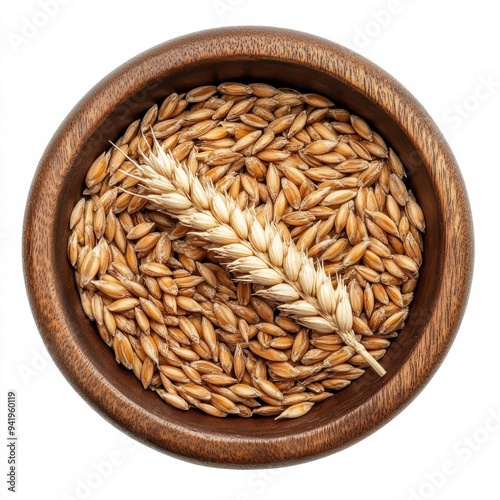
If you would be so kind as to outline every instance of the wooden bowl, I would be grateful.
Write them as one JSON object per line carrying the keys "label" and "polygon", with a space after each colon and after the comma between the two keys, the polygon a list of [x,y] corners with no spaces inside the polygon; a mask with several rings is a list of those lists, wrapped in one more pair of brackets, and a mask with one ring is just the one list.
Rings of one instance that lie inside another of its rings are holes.
{"label": "wooden bowl", "polygon": [[[54,135],[35,173],[24,220],[23,260],[27,292],[36,323],[52,357],[72,385],[95,410],[129,435],[156,449],[192,462],[222,467],[261,467],[289,465],[322,457],[352,445],[387,422],[411,402],[439,367],[455,336],[467,303],[473,264],[473,236],[469,204],[459,168],[441,133],[421,105],[392,77],[366,59],[330,41],[304,33],[276,28],[240,27],[199,32],[169,41],[137,56],[106,77],[79,102]],[[82,311],[71,267],[66,256],[69,214],[79,197],[87,169],[95,157],[117,139],[128,124],[169,93],[224,81],[263,82],[322,94],[368,120],[399,154],[407,169],[409,183],[424,211],[427,223],[423,266],[407,324],[382,360],[387,374],[380,378],[372,370],[333,397],[315,406],[308,414],[296,420],[276,421],[271,418],[214,418],[195,411],[183,412],[169,407],[153,392],[144,390],[132,373],[119,366]]]}

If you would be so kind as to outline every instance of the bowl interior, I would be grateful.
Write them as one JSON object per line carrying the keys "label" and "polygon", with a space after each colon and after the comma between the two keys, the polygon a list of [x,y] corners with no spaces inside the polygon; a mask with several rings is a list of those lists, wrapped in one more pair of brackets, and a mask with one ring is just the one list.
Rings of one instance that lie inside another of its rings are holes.
{"label": "bowl interior", "polygon": [[[98,412],[134,437],[164,452],[181,456],[185,459],[222,466],[284,465],[319,457],[352,444],[391,418],[410,401],[422,384],[422,377],[401,379],[398,391],[382,395],[385,386],[392,383],[419,343],[436,301],[442,273],[439,263],[444,249],[442,205],[431,174],[432,168],[420,145],[407,135],[390,114],[366,97],[368,93],[329,73],[283,57],[261,57],[238,55],[177,65],[157,71],[161,76],[145,80],[103,113],[99,110],[89,111],[98,116],[98,123],[63,159],[66,166],[54,204],[54,226],[49,245],[57,263],[51,269],[56,287],[54,294],[62,310],[63,323],[59,327],[77,348],[87,367],[85,380],[74,376],[68,361],[50,339],[50,333],[42,328],[42,335],[55,359],[77,389]],[[339,107],[344,107],[366,119],[399,155],[408,173],[408,183],[425,213],[427,228],[424,240],[424,261],[406,325],[381,362],[388,373],[381,378],[370,370],[358,380],[331,398],[315,406],[307,415],[295,420],[275,421],[271,418],[214,418],[195,411],[184,412],[170,407],[151,391],[144,390],[133,374],[116,363],[113,352],[102,342],[93,325],[83,313],[71,266],[66,257],[69,215],[80,197],[85,175],[91,163],[104,150],[109,148],[109,141],[116,141],[132,121],[141,117],[150,106],[161,101],[173,91],[180,93],[200,85],[221,83],[225,81],[260,82],[326,95]],[[106,88],[119,85],[119,74],[111,75]],[[66,130],[76,129],[73,120],[82,118],[77,113],[66,125]],[[102,391],[92,391],[92,384],[101,384]],[[361,433],[359,421],[361,415],[366,421]],[[360,59],[346,59],[344,64],[349,65]],[[193,444],[187,447],[185,439],[193,438]],[[262,451],[271,448],[269,457]],[[357,71],[354,66],[345,71]]]}
{"label": "bowl interior", "polygon": [[61,264],[58,268],[60,282],[70,285],[67,298],[68,311],[77,319],[76,341],[101,374],[113,382],[122,393],[159,418],[216,433],[249,434],[264,437],[271,437],[315,428],[321,420],[327,421],[347,413],[380,388],[401,365],[419,336],[426,309],[431,306],[437,277],[435,272],[440,242],[437,229],[439,215],[438,204],[422,159],[414,146],[385,112],[348,86],[321,73],[299,66],[272,61],[236,60],[227,60],[214,64],[200,65],[175,74],[169,74],[148,89],[142,89],[114,111],[94,133],[74,161],[72,177],[67,179],[66,194],[60,198],[60,221],[68,221],[71,209],[80,197],[85,173],[94,159],[115,140],[119,137],[129,123],[138,118],[154,103],[159,103],[174,90],[180,93],[199,85],[217,84],[226,81],[256,82],[260,81],[280,87],[289,87],[308,92],[316,92],[331,98],[338,107],[345,107],[365,118],[381,134],[400,156],[409,174],[408,181],[424,211],[427,223],[424,253],[425,257],[418,286],[407,324],[384,358],[383,364],[389,374],[381,380],[372,370],[332,398],[318,405],[310,415],[284,424],[270,419],[229,419],[220,420],[200,414],[196,411],[182,412],[170,408],[151,392],[143,390],[133,374],[115,363],[112,351],[103,344],[94,327],[82,312],[77,291],[74,286],[73,271],[65,256],[66,241],[69,235],[67,224],[61,224],[55,243],[59,249]]}

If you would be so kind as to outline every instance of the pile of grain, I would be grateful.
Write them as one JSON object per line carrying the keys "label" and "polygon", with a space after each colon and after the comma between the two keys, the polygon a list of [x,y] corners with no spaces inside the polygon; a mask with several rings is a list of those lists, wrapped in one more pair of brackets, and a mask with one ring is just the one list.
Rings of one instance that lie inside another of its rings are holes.
{"label": "pile of grain", "polygon": [[68,252],[85,312],[95,323],[101,338],[114,350],[117,361],[132,371],[143,384],[178,409],[196,408],[215,416],[269,415],[290,419],[307,413],[316,402],[322,401],[360,377],[368,365],[365,358],[343,340],[342,334],[305,327],[265,294],[266,285],[241,280],[199,234],[147,198],[148,190],[139,180],[137,164],[146,161],[140,152],[149,152],[154,138],[196,177],[210,180],[216,190],[227,194],[242,211],[250,207],[263,228],[270,220],[284,242],[292,241],[295,247],[322,266],[336,288],[344,281],[352,314],[352,328],[358,341],[374,360],[380,360],[406,320],[422,261],[424,222],[422,210],[404,182],[405,172],[400,159],[364,119],[338,107],[323,96],[259,84],[226,83],[201,87],[180,95],[174,93],[130,125],[114,146],[101,154],[89,168],[83,192],[71,215]]}

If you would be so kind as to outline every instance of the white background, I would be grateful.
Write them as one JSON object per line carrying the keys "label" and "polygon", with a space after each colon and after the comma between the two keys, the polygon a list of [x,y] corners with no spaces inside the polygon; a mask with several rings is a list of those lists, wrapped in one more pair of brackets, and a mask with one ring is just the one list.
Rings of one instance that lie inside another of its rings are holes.
{"label": "white background", "polygon": [[[175,492],[183,498],[251,500],[333,497],[369,498],[380,500],[480,498],[499,499],[500,427],[498,284],[497,241],[498,219],[500,75],[498,18],[490,0],[467,3],[448,0],[381,0],[288,2],[263,0],[103,1],[49,0],[44,15],[43,0],[23,0],[4,4],[1,20],[1,143],[0,222],[1,352],[0,433],[0,497],[24,499],[99,499],[166,498]],[[163,41],[200,29],[243,24],[280,26],[310,32],[352,48],[391,73],[424,105],[444,134],[456,156],[467,186],[475,220],[476,244],[476,268],[468,308],[455,343],[435,377],[411,405],[382,429],[343,452],[302,465],[274,470],[224,470],[193,465],[161,454],[129,439],[98,415],[76,394],[47,355],[31,315],[25,292],[21,263],[22,218],[27,195],[38,161],[57,127],[80,98],[105,75],[131,57]],[[7,492],[7,390],[16,390],[18,402],[18,481],[16,495]],[[114,466],[102,469],[102,462],[114,461]]]}

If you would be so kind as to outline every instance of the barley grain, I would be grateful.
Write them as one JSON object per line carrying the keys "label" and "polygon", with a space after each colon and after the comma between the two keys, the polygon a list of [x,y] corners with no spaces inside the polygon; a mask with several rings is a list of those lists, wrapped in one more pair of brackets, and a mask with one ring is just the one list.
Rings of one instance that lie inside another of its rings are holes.
{"label": "barley grain", "polygon": [[314,404],[313,402],[303,402],[291,406],[286,409],[275,418],[275,420],[286,418],[297,418],[302,416],[309,412]]}
{"label": "barley grain", "polygon": [[[152,105],[142,118],[131,123],[114,147],[104,152],[89,166],[82,195],[69,219],[68,259],[73,266],[83,308],[105,343],[113,347],[118,361],[170,405],[183,410],[193,407],[215,416],[283,415],[285,404],[316,403],[363,375],[366,361],[328,326],[333,318],[356,332],[361,350],[376,360],[382,356],[406,321],[421,266],[425,222],[422,210],[404,180],[406,173],[399,157],[364,119],[337,108],[327,97],[264,84],[224,83],[199,87],[181,96],[173,92],[160,106]],[[156,141],[187,167],[173,179],[182,190],[168,198],[168,214],[157,210],[159,203],[148,201],[148,193],[163,197],[163,181],[146,187],[139,167]],[[332,287],[346,284],[347,301],[341,301],[316,274],[316,266],[297,258],[288,245],[323,264],[319,268],[332,274]],[[216,229],[208,215],[196,215],[178,196],[191,182],[196,205],[215,214],[217,223],[229,224],[234,233]],[[261,396],[241,398],[228,387],[239,384]],[[205,184],[196,181],[206,175],[222,198],[207,195]],[[195,231],[209,233],[212,243],[194,233],[185,218],[195,220]],[[337,306],[339,317],[312,314]],[[225,192],[240,209],[226,208]],[[240,246],[241,239],[247,240],[260,254]],[[297,416],[310,408],[301,407],[290,413]],[[252,209],[255,223],[249,223],[247,209]],[[287,282],[275,268],[286,270]],[[315,297],[317,302],[304,300],[303,294]],[[273,239],[270,228],[280,236]]]}

